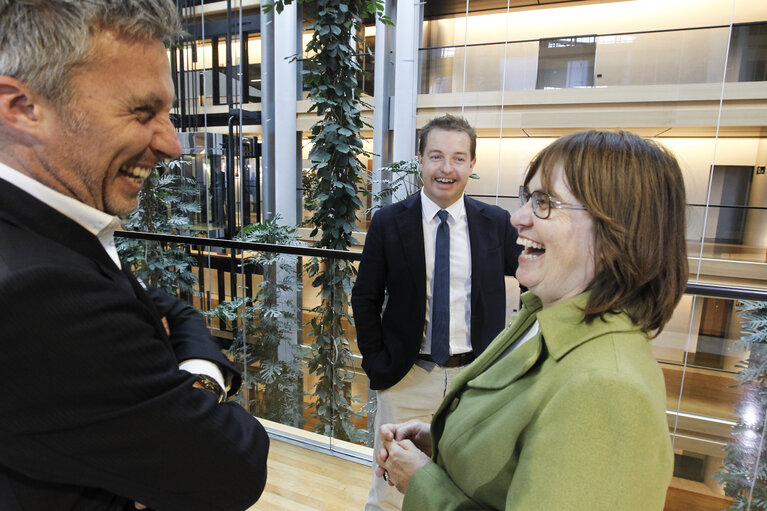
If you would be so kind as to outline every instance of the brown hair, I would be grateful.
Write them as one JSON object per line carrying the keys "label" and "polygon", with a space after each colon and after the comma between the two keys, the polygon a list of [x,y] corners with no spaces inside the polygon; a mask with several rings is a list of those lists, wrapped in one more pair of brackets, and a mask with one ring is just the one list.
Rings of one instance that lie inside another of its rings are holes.
{"label": "brown hair", "polygon": [[609,312],[625,311],[642,330],[657,336],[670,318],[685,289],[688,276],[685,233],[685,188],[682,173],[674,156],[662,146],[628,132],[583,131],[564,136],[541,151],[531,162],[525,177],[525,185],[540,170],[542,184],[550,191],[553,171],[561,164],[566,184],[575,198],[586,207],[595,221],[597,259],[595,276],[587,288],[592,292],[584,312],[587,323]]}
{"label": "brown hair", "polygon": [[433,129],[439,129],[451,131],[465,132],[470,138],[470,156],[473,161],[476,157],[476,146],[477,134],[473,127],[469,124],[467,120],[462,117],[454,116],[450,114],[445,115],[433,118],[420,130],[420,135],[418,153],[423,155],[425,150],[428,134]]}

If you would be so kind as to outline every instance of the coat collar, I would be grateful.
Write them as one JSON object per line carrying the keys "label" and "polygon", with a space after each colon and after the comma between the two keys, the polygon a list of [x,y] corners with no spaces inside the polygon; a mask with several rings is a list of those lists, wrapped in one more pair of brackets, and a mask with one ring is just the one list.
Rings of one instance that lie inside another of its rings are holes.
{"label": "coat collar", "polygon": [[[606,314],[604,319],[597,319],[589,324],[583,322],[583,309],[588,301],[589,291],[543,310],[540,298],[527,291],[521,298],[523,307],[508,327],[497,336],[483,353],[457,376],[434,416],[432,427],[433,439],[441,437],[447,413],[456,408],[461,394],[467,388],[490,390],[504,388],[525,375],[546,353],[555,360],[559,360],[572,350],[585,343],[608,332],[639,332],[640,330],[626,314]],[[506,354],[507,350],[537,319],[539,323],[539,333],[518,348]],[[488,372],[487,368],[496,365],[502,366],[503,370]],[[433,441],[435,460],[437,453],[437,443]]]}
{"label": "coat collar", "polygon": [[0,218],[29,231],[35,232],[90,259],[94,260],[101,265],[115,271],[119,271],[115,263],[109,256],[99,241],[97,237],[76,222],[7,181],[0,179]]}
{"label": "coat collar", "polygon": [[524,294],[522,300],[525,305],[536,303],[538,308],[537,315],[542,335],[547,349],[551,356],[558,360],[577,347],[608,332],[639,332],[640,328],[634,324],[628,315],[611,313],[586,324],[583,320],[583,310],[587,305],[590,293],[586,292],[570,299],[545,309],[541,308],[539,299],[529,292]]}
{"label": "coat collar", "polygon": [[[603,319],[597,319],[588,324],[583,321],[583,309],[588,301],[589,293],[584,293],[543,310],[539,297],[527,292],[522,295],[523,308],[509,326],[496,337],[484,352],[457,377],[443,404],[467,386],[488,388],[505,386],[522,377],[537,361],[545,349],[552,358],[559,360],[572,350],[581,345],[608,332],[640,332],[639,326],[635,325],[627,314],[606,314]],[[520,347],[500,359],[507,349],[538,319],[539,333]],[[485,369],[497,363],[503,363],[506,369],[502,374],[486,377]]]}

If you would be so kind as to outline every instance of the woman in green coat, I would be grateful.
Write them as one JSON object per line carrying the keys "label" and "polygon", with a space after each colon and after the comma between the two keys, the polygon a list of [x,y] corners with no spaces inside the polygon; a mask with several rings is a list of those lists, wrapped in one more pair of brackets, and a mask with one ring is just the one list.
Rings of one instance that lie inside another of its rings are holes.
{"label": "woman in green coat", "polygon": [[521,208],[511,217],[525,251],[519,257],[518,281],[530,290],[522,296],[523,309],[487,350],[459,375],[429,425],[418,421],[381,427],[383,447],[377,455],[378,473],[405,494],[402,510],[480,510],[661,510],[674,465],[665,412],[666,395],[662,373],[651,352],[650,340],[663,329],[682,295],[687,281],[684,181],[677,162],[668,151],[631,133],[586,131],[565,136],[547,147],[531,162],[520,190]]}

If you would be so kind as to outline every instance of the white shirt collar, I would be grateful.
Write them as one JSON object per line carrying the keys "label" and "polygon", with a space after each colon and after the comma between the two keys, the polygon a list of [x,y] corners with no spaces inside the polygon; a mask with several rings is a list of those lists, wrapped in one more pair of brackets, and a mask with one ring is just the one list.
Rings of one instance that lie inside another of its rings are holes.
{"label": "white shirt collar", "polygon": [[116,264],[120,265],[114,245],[113,236],[115,231],[122,222],[119,217],[110,215],[50,188],[18,171],[0,162],[0,179],[4,179],[77,223],[98,238]]}
{"label": "white shirt collar", "polygon": [[446,208],[442,208],[439,206],[428,197],[422,189],[421,194],[423,218],[430,223],[441,209],[445,209],[453,219],[458,219],[465,216],[465,210],[464,195],[462,194],[458,200]]}

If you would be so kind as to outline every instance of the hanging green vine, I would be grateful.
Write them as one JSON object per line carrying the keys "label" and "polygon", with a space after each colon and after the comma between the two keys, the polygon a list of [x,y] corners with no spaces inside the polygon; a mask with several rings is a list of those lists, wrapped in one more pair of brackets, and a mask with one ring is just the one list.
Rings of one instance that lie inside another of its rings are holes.
{"label": "hanging green vine", "polygon": [[[301,428],[303,424],[302,354],[298,346],[284,341],[295,328],[295,303],[279,299],[300,288],[300,279],[296,270],[296,256],[271,252],[258,252],[246,257],[243,264],[257,268],[263,278],[257,283],[254,297],[239,297],[222,302],[212,310],[205,313],[208,317],[224,320],[234,335],[228,354],[236,366],[243,367],[243,384],[237,397],[243,406],[251,413],[259,417]],[[246,226],[235,239],[245,241],[291,246],[300,244],[295,227],[281,225],[279,215],[274,219]]]}
{"label": "hanging green vine", "polygon": [[[308,202],[314,206],[311,218],[306,222],[313,227],[312,236],[320,235],[316,247],[344,250],[355,243],[352,234],[356,229],[357,212],[363,207],[358,195],[365,167],[359,157],[369,155],[364,150],[360,133],[363,127],[361,94],[356,78],[363,72],[357,58],[357,43],[363,28],[362,19],[383,12],[383,3],[379,0],[297,0],[305,6],[307,16],[313,20],[307,28],[314,33],[305,50],[309,56],[303,60],[304,84],[308,86],[311,109],[321,117],[311,128],[312,148],[309,155],[315,187]],[[348,311],[349,297],[356,270],[348,261],[325,258],[310,261],[306,268],[314,287],[320,288],[321,304],[313,309],[309,335],[313,340],[309,370],[318,377],[313,393],[313,408],[310,413],[316,421],[315,431],[338,438],[355,441],[364,441],[366,431],[355,429],[351,420],[359,414],[354,409],[350,382],[352,375],[348,368],[352,359],[350,346],[346,337],[347,325],[353,321]],[[280,0],[269,6],[279,13],[294,0]]]}
{"label": "hanging green vine", "polygon": [[[129,215],[124,225],[124,229],[156,233],[187,235],[196,235],[199,231],[194,229],[193,223],[195,214],[200,212],[199,192],[196,180],[183,175],[183,167],[190,162],[180,159],[159,163],[151,172],[140,191],[138,207]],[[129,265],[136,276],[143,281],[158,287],[174,295],[178,292],[183,296],[191,295],[198,279],[192,270],[197,261],[186,250],[185,245],[173,243],[161,243],[118,237],[115,242],[121,259]]]}

